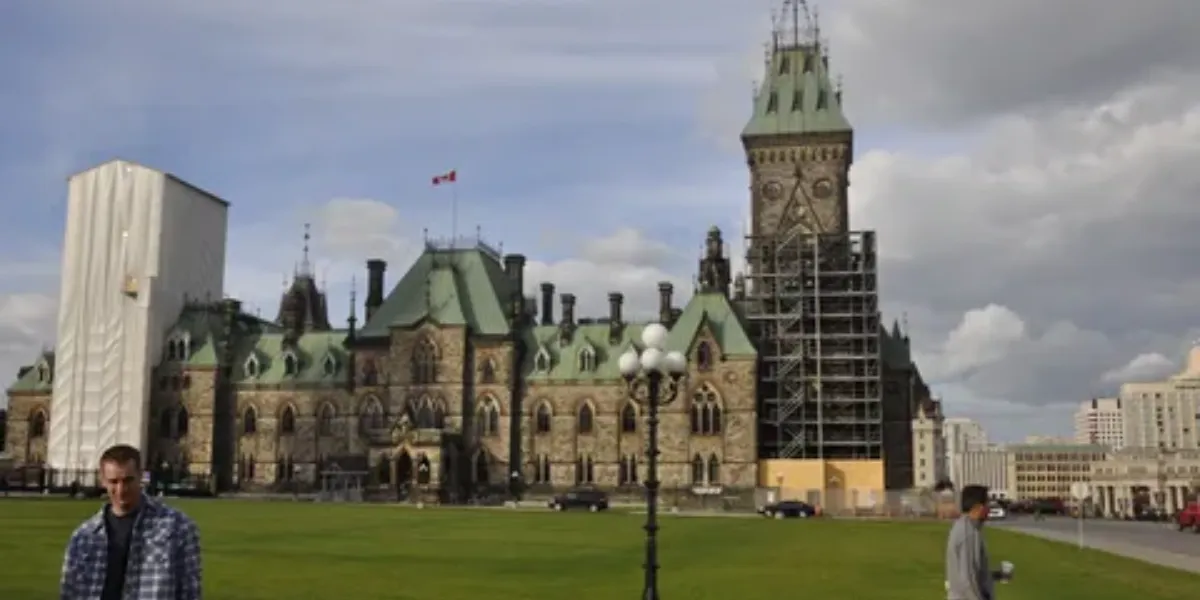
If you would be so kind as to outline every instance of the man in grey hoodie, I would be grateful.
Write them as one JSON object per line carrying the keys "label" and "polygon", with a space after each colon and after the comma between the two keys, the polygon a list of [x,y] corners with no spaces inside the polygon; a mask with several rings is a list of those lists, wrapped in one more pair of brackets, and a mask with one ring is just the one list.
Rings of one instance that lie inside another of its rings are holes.
{"label": "man in grey hoodie", "polygon": [[988,554],[982,530],[988,516],[989,509],[988,488],[980,485],[968,485],[961,490],[961,515],[951,528],[946,549],[946,586],[949,600],[994,600],[994,581],[1003,575],[991,571]]}

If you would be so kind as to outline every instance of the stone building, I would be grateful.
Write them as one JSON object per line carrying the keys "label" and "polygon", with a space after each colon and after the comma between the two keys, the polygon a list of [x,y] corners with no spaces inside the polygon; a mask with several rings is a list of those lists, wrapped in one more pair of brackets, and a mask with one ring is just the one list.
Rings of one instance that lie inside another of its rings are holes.
{"label": "stone building", "polygon": [[[160,472],[209,478],[217,489],[241,489],[313,482],[334,466],[366,472],[374,484],[453,495],[519,480],[524,485],[559,487],[585,484],[608,488],[637,487],[646,475],[642,408],[629,401],[617,368],[618,356],[639,346],[643,325],[623,316],[623,294],[610,292],[608,314],[598,319],[576,316],[576,296],[543,282],[540,301],[524,296],[524,256],[500,254],[477,239],[472,244],[427,242],[425,250],[385,297],[385,262],[368,260],[368,284],[361,327],[352,308],[346,328],[333,328],[328,317],[328,300],[307,268],[301,268],[281,300],[277,319],[270,321],[246,314],[237,300],[189,303],[165,340],[164,361],[153,369],[149,465]],[[677,401],[662,410],[660,476],[665,488],[753,488],[756,483],[756,352],[729,298],[730,272],[720,231],[710,230],[695,295],[678,307],[671,284],[659,283],[659,320],[670,327],[669,346],[689,356],[689,372]],[[53,359],[44,355],[11,387],[8,449],[19,464],[35,465],[44,461]]]}

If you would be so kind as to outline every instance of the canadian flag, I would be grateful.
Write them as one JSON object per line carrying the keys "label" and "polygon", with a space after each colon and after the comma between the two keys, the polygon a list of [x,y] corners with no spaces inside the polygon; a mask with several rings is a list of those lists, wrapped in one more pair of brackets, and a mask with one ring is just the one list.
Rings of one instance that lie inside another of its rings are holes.
{"label": "canadian flag", "polygon": [[456,182],[456,170],[451,170],[443,174],[437,175],[432,178],[432,185],[435,186]]}

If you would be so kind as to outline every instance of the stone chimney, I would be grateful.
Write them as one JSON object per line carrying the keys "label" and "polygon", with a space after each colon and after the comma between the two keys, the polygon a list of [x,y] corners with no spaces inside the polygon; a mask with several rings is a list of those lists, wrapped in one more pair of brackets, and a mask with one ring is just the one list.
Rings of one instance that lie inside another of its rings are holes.
{"label": "stone chimney", "polygon": [[524,298],[524,269],[526,262],[526,257],[518,254],[511,254],[504,257],[504,266],[506,274],[514,288],[513,298],[511,298],[512,306],[512,314],[515,319],[523,319],[525,315]]}
{"label": "stone chimney", "polygon": [[672,302],[673,286],[670,282],[665,281],[658,283],[659,297],[660,295],[659,321],[665,326],[670,327],[672,314]]}
{"label": "stone chimney", "polygon": [[554,284],[544,281],[541,285],[541,292],[542,296],[541,305],[541,325],[552,325],[554,321],[553,318],[553,298],[555,290]]}
{"label": "stone chimney", "polygon": [[365,321],[369,322],[377,309],[381,306],[384,300],[384,277],[386,270],[387,264],[384,260],[378,259],[367,260],[368,280],[367,296],[365,300]]}
{"label": "stone chimney", "polygon": [[565,327],[573,327],[575,324],[575,307],[576,299],[575,294],[565,293],[560,295],[561,311],[561,325]]}
{"label": "stone chimney", "polygon": [[609,320],[611,324],[617,325],[621,324],[622,320],[623,294],[619,292],[610,292],[608,296],[609,304]]}

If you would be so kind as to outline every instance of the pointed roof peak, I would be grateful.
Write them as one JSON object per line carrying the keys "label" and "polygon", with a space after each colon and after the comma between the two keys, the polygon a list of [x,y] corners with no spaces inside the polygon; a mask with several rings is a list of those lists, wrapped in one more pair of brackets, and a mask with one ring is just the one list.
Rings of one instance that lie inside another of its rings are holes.
{"label": "pointed roof peak", "polygon": [[829,67],[828,42],[822,38],[818,12],[810,8],[806,0],[784,0],[782,12],[774,14],[771,40],[766,49],[764,80],[755,93],[753,113],[742,133],[743,137],[829,133],[851,133],[852,128],[842,111],[841,83],[831,75]]}

